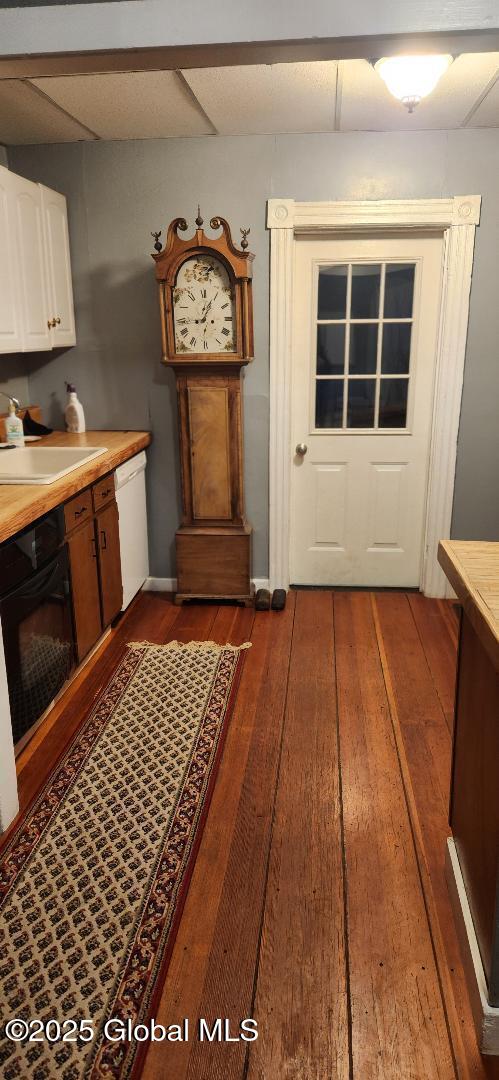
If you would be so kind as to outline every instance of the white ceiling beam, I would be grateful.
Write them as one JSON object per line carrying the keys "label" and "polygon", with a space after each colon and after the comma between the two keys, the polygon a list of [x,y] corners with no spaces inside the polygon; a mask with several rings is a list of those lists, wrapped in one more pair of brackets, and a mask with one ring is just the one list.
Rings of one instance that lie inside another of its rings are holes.
{"label": "white ceiling beam", "polygon": [[[0,10],[0,50],[2,74],[15,77],[97,71],[128,70],[158,67],[177,68],[351,58],[370,58],[405,48],[453,51],[484,51],[499,48],[499,0],[474,0],[465,4],[460,0],[407,0],[402,4],[397,0],[353,0],[348,4],[326,3],[322,0],[271,0],[213,0],[209,5],[203,0],[187,0],[182,4],[165,4],[163,0],[122,0],[113,3],[67,4],[36,9],[28,6]],[[66,66],[71,59],[78,64],[71,69]]]}

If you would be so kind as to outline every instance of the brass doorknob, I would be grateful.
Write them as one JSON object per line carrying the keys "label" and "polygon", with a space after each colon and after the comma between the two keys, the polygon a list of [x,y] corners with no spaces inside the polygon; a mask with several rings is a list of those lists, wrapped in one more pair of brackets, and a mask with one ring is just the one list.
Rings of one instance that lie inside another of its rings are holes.
{"label": "brass doorknob", "polygon": [[302,443],[300,443],[296,445],[295,451],[298,456],[304,457],[307,452],[308,448],[306,444]]}
{"label": "brass doorknob", "polygon": [[60,317],[55,317],[54,322],[55,325],[60,325],[61,321]]}

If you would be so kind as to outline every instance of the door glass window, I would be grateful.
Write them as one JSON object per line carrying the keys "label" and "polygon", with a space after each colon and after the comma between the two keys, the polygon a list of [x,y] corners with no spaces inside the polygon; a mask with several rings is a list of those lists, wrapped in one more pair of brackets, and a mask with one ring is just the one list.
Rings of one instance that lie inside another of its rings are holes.
{"label": "door glass window", "polygon": [[348,265],[334,265],[333,266],[321,268],[319,273],[318,292],[318,319],[345,319],[346,315],[347,288],[348,276]]}
{"label": "door glass window", "polygon": [[343,380],[331,380],[319,380],[317,384],[316,407],[316,426],[322,428],[341,428],[343,424]]}
{"label": "door glass window", "polygon": [[321,429],[406,429],[413,322],[415,263],[364,262],[319,267],[315,377],[315,427]]}

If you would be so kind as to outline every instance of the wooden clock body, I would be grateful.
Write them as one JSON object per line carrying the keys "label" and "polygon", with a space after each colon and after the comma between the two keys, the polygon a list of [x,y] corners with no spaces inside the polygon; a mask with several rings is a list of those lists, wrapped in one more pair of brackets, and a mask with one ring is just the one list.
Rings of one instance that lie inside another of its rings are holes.
{"label": "wooden clock body", "polygon": [[241,391],[242,369],[253,358],[253,329],[251,278],[253,254],[235,248],[226,220],[213,217],[210,227],[223,229],[221,235],[214,239],[205,236],[199,217],[194,237],[184,240],[177,233],[188,229],[184,219],[175,219],[169,227],[165,249],[154,255],[159,290],[164,363],[175,370],[178,406],[182,499],[182,521],[176,533],[177,603],[193,598],[230,599],[251,604],[251,528],[244,517],[243,436]]}

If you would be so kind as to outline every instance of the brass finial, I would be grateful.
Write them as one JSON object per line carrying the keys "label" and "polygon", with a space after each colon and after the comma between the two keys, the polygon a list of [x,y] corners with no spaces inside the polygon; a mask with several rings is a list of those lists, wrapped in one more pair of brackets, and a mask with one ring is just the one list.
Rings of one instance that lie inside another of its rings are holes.
{"label": "brass finial", "polygon": [[161,235],[161,230],[157,232],[151,232],[151,236],[155,239],[154,247],[157,252],[160,253],[162,249],[162,244],[159,238]]}
{"label": "brass finial", "polygon": [[246,238],[249,234],[250,232],[250,228],[246,229],[244,228],[240,228],[240,231],[242,235],[241,248],[244,250],[248,248],[248,242]]}
{"label": "brass finial", "polygon": [[198,228],[200,228],[203,224],[203,220],[201,216],[199,203],[198,205],[198,209],[197,207],[198,215],[195,220],[195,222]]}

